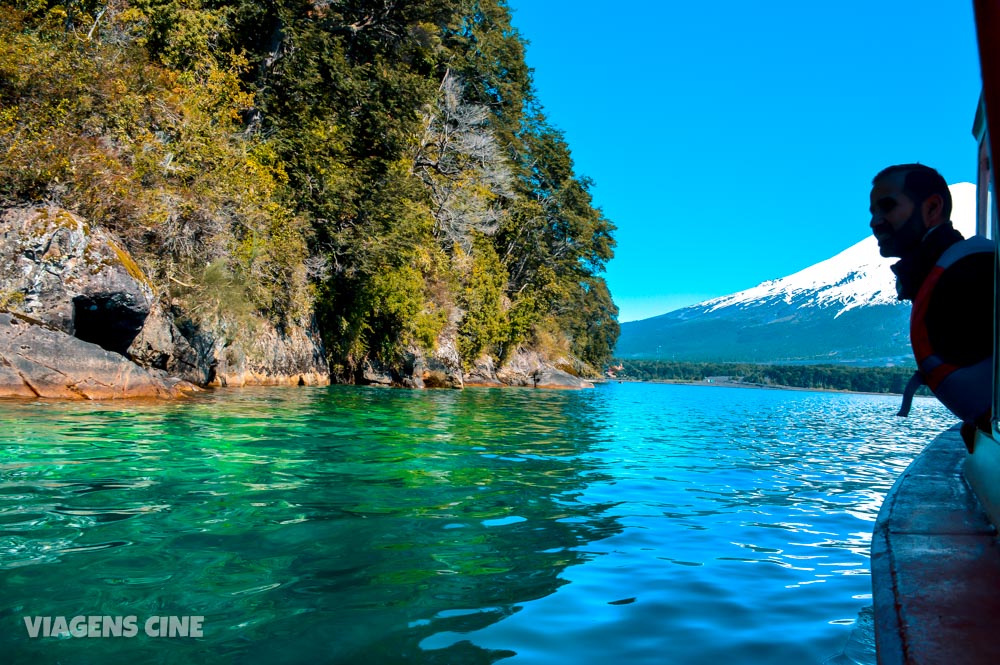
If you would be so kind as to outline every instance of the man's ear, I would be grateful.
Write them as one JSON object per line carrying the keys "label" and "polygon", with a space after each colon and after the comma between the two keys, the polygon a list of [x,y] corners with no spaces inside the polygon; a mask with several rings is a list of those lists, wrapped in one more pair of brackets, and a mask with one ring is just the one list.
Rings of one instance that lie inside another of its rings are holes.
{"label": "man's ear", "polygon": [[925,199],[921,206],[925,228],[929,229],[949,220],[944,218],[944,202],[943,197],[939,194],[932,194]]}

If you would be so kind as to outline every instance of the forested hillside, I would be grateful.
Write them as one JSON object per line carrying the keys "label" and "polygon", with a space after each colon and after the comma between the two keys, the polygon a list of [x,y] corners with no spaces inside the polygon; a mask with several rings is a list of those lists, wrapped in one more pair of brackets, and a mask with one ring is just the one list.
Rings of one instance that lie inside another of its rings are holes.
{"label": "forested hillside", "polygon": [[[608,358],[618,335],[617,312],[600,272],[612,255],[614,227],[592,203],[588,179],[575,174],[569,148],[536,99],[521,40],[504,0],[278,0],[266,2],[247,0],[22,0],[0,4],[0,204],[56,204],[115,234],[154,284],[194,324],[221,320],[244,328],[263,318],[278,326],[317,321],[335,378],[351,382],[365,362],[393,365],[411,348],[431,349],[450,328],[463,365],[469,366],[485,353],[500,362],[521,344],[550,357],[575,357],[594,369]],[[11,294],[0,294],[3,308],[13,305]]]}
{"label": "forested hillside", "polygon": [[[913,367],[853,367],[841,365],[767,365],[743,363],[714,363],[674,362],[643,360],[621,360],[614,369],[616,378],[649,381],[661,380],[672,381],[703,381],[711,379],[716,383],[733,383],[749,385],[809,388],[878,393],[902,393],[914,371]],[[923,386],[918,392],[922,395],[932,394]]]}

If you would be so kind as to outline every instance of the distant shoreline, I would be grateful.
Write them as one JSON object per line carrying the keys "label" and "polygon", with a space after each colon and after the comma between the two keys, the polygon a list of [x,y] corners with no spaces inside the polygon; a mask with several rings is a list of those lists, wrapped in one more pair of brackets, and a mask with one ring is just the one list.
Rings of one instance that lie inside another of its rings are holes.
{"label": "distant shoreline", "polygon": [[[621,359],[607,368],[614,379],[699,385],[801,390],[817,390],[823,392],[842,392],[862,394],[889,394],[902,395],[915,370],[904,366],[875,367],[825,364],[763,365],[751,363],[717,362],[671,362]],[[928,395],[923,389],[919,394]]]}
{"label": "distant shoreline", "polygon": [[600,380],[591,380],[595,383],[646,383],[686,385],[712,387],[753,388],[771,390],[782,390],[820,392],[901,397],[902,393],[892,392],[873,392],[844,389],[809,387],[792,386],[773,384],[765,384],[730,381],[685,380],[679,379],[651,379],[647,380],[626,378],[605,378]]}

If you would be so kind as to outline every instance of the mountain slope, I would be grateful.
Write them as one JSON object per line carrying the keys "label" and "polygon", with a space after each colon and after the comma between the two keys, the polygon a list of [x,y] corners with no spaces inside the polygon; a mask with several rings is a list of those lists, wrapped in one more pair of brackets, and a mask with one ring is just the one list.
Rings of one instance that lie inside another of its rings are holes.
{"label": "mountain slope", "polygon": [[[908,336],[909,304],[897,302],[893,275],[889,267],[897,260],[880,257],[875,238],[870,236],[833,257],[780,279],[767,281],[749,289],[645,320],[622,324],[616,351],[617,357],[691,361],[847,363],[865,365],[912,364]],[[952,218],[966,237],[974,231],[975,187],[967,182],[951,185],[954,207]]]}

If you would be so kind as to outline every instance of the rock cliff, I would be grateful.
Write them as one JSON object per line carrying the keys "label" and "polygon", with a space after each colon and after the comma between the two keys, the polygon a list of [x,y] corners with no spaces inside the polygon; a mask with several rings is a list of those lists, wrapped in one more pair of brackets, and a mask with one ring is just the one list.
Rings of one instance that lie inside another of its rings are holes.
{"label": "rock cliff", "polygon": [[[145,275],[136,261],[107,230],[92,227],[71,212],[53,207],[14,207],[0,210],[0,396],[102,399],[133,397],[173,397],[208,387],[260,385],[324,385],[330,383],[330,371],[315,323],[278,325],[256,316],[240,323],[222,318],[193,318]],[[356,381],[364,384],[421,388],[461,388],[465,386],[518,386],[548,388],[586,388],[593,384],[547,362],[536,352],[518,349],[501,364],[485,354],[470,368],[464,368],[457,349],[457,327],[461,316],[453,316],[437,339],[433,353],[410,347],[397,367],[384,367],[367,361]]]}
{"label": "rock cliff", "polygon": [[45,325],[39,321],[8,313],[0,313],[0,397],[30,397],[80,399],[159,398],[177,397],[198,390],[194,385],[160,371],[143,368],[123,356]]}
{"label": "rock cliff", "polygon": [[0,212],[0,311],[6,312],[0,320],[0,396],[31,396],[100,399],[126,397],[169,397],[192,391],[195,387],[329,383],[329,370],[316,328],[290,325],[280,329],[269,321],[255,319],[249,328],[214,320],[210,326],[179,315],[116,239],[104,229],[92,228],[77,216],[55,207],[14,207]]}

